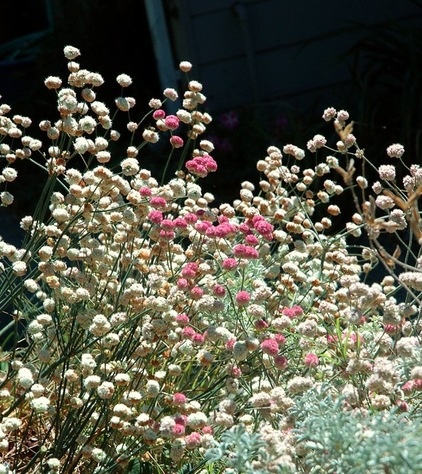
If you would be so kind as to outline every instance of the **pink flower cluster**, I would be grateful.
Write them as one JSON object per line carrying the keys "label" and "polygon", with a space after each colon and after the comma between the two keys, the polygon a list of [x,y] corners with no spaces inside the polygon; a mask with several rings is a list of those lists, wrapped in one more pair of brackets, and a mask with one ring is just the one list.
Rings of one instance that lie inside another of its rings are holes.
{"label": "pink flower cluster", "polygon": [[196,176],[203,178],[207,176],[211,172],[215,172],[217,169],[217,164],[215,160],[211,156],[207,154],[196,156],[191,159],[187,161],[185,165],[189,172]]}
{"label": "pink flower cluster", "polygon": [[302,315],[303,314],[303,310],[301,306],[297,305],[294,305],[290,307],[284,307],[282,310],[282,314],[292,319]]}
{"label": "pink flower cluster", "polygon": [[248,245],[242,244],[236,244],[233,248],[233,253],[236,257],[240,258],[251,259],[256,259],[259,257],[259,253],[255,248]]}
{"label": "pink flower cluster", "polygon": [[184,140],[178,135],[174,135],[173,132],[179,128],[180,124],[179,118],[175,115],[166,115],[165,110],[159,108],[154,110],[152,116],[156,122],[156,128],[162,132],[169,131],[171,135],[169,140],[172,147],[177,148],[181,148],[184,144]]}
{"label": "pink flower cluster", "polygon": [[273,236],[274,226],[266,220],[263,216],[258,214],[259,215],[255,215],[252,219],[252,225],[255,230],[267,240],[272,240]]}

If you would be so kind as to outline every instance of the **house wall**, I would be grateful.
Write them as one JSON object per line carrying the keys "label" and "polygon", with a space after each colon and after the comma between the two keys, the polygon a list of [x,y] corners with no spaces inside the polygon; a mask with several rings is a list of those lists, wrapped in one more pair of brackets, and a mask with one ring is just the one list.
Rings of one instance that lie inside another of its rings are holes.
{"label": "house wall", "polygon": [[195,67],[192,76],[204,83],[208,106],[213,110],[225,110],[245,104],[268,103],[286,100],[293,101],[315,96],[315,92],[325,96],[335,95],[340,101],[348,89],[344,87],[350,79],[347,64],[341,56],[373,25],[394,19],[409,23],[422,21],[422,10],[413,0],[353,0],[346,2],[331,0],[249,0],[235,2],[231,0],[163,0],[175,63],[183,59],[191,60]]}

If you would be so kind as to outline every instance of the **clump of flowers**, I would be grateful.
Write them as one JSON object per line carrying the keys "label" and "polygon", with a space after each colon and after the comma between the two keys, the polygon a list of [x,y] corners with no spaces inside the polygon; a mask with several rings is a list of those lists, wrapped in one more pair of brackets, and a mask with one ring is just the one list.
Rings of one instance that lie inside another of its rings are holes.
{"label": "clump of flowers", "polygon": [[[245,180],[235,202],[214,205],[214,196],[200,187],[199,180],[218,170],[211,141],[202,138],[212,117],[200,109],[206,99],[200,83],[187,77],[187,89],[174,116],[166,113],[166,100],[177,101],[179,92],[166,88],[162,98],[150,99],[147,112],[136,122],[136,100],[125,93],[132,79],[124,73],[116,78],[121,91],[113,111],[100,99],[101,75],[79,67],[77,47],[65,47],[69,73],[67,81],[51,76],[44,83],[56,96],[58,117],[39,123],[44,139],[31,138],[31,119],[11,114],[10,106],[0,104],[1,205],[8,206],[14,201],[8,185],[19,178],[14,164],[21,159],[46,170],[46,184],[33,216],[22,217],[21,226],[26,235],[21,247],[0,240],[0,291],[2,306],[11,314],[11,322],[1,333],[14,336],[13,348],[3,350],[0,380],[0,472],[140,472],[141,467],[158,472],[200,472],[211,459],[213,472],[241,472],[237,461],[225,455],[239,442],[249,458],[247,472],[306,472],[313,445],[303,443],[305,425],[297,410],[307,392],[329,384],[329,394],[346,414],[355,411],[367,415],[398,410],[410,417],[417,413],[421,401],[422,361],[420,342],[421,275],[419,198],[422,191],[422,173],[418,164],[410,167],[401,187],[390,165],[379,169],[380,181],[369,185],[364,175],[355,176],[355,160],[373,167],[353,135],[347,111],[325,110],[323,120],[332,121],[339,140],[333,148],[322,134],[312,137],[305,150],[289,143],[281,150],[273,145],[256,165],[260,174],[259,189]],[[170,157],[161,177],[142,166],[141,148],[166,140]],[[130,142],[119,157],[112,155],[110,144],[121,141],[121,133],[113,128],[114,113],[127,114]],[[348,193],[357,210],[338,232],[331,229],[343,216],[338,196]],[[398,163],[404,151],[397,143],[386,151]],[[385,235],[396,238],[397,247],[392,253],[383,245]],[[314,167],[307,166],[306,154],[319,154]],[[370,280],[377,266],[384,267],[381,280]],[[169,162],[178,163],[174,176],[166,177]],[[184,60],[179,69],[188,75],[192,66]]]}

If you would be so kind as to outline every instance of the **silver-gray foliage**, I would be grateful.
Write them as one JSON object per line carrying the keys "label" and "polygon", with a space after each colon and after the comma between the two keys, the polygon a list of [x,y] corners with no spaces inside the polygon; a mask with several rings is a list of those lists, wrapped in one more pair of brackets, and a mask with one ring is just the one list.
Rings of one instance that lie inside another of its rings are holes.
{"label": "silver-gray foliage", "polygon": [[302,460],[297,460],[300,472],[312,473],[361,474],[408,474],[422,471],[422,425],[420,417],[413,413],[411,417],[394,410],[379,412],[370,412],[359,410],[345,410],[342,399],[334,399],[311,391],[301,397],[292,412],[296,420],[296,438],[303,454]]}

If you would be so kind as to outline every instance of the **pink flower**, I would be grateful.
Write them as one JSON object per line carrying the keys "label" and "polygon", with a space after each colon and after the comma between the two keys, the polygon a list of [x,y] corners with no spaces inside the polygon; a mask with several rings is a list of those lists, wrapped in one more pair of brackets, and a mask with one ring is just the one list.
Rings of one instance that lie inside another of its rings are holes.
{"label": "pink flower", "polygon": [[205,177],[207,174],[205,167],[201,166],[200,165],[197,161],[193,160],[188,160],[185,165],[189,172],[193,174],[197,175],[200,177]]}
{"label": "pink flower", "polygon": [[172,427],[172,433],[175,437],[179,437],[184,435],[185,433],[185,426],[181,424],[177,423]]}
{"label": "pink flower", "polygon": [[288,361],[286,357],[282,355],[276,355],[273,360],[274,360],[274,364],[277,369],[282,370],[286,369],[288,365]]}
{"label": "pink flower", "polygon": [[414,389],[414,382],[413,380],[409,380],[404,384],[403,385],[401,388],[404,393],[411,393]]}
{"label": "pink flower", "polygon": [[354,343],[363,342],[363,338],[362,337],[359,333],[353,332],[351,333],[349,333],[343,334],[343,339],[348,340]]}
{"label": "pink flower", "polygon": [[189,213],[184,216],[184,220],[189,224],[195,224],[193,223],[197,222],[198,218],[195,214],[191,213]]}
{"label": "pink flower", "polygon": [[233,247],[233,253],[236,257],[241,258],[251,259],[255,259],[259,257],[259,255],[258,251],[254,248],[247,245],[242,244],[238,244]]}
{"label": "pink flower", "polygon": [[183,147],[184,143],[183,139],[180,136],[174,135],[170,137],[170,144],[175,148],[179,148]]}
{"label": "pink flower", "polygon": [[267,322],[265,320],[261,319],[256,321],[255,321],[254,325],[256,329],[256,330],[261,331],[268,328],[269,326]]}
{"label": "pink flower", "polygon": [[244,233],[246,234],[250,234],[251,230],[250,224],[249,226],[246,222],[244,222],[239,225],[239,230]]}
{"label": "pink flower", "polygon": [[153,113],[153,115],[152,115],[155,120],[163,119],[164,118],[166,114],[164,110],[162,109],[156,109]]}
{"label": "pink flower", "polygon": [[187,279],[183,278],[179,278],[177,281],[177,287],[181,290],[185,290],[189,287],[189,283]]}
{"label": "pink flower", "polygon": [[398,400],[396,403],[396,405],[401,412],[407,412],[409,410],[409,406],[407,402],[404,400]]}
{"label": "pink flower", "polygon": [[148,215],[149,220],[155,224],[159,224],[162,222],[163,218],[163,216],[162,212],[157,210],[152,210]]}
{"label": "pink flower", "polygon": [[196,163],[194,167],[193,167],[188,171],[190,171],[194,174],[200,177],[205,177],[209,174],[208,173],[205,166],[200,163]]}
{"label": "pink flower", "polygon": [[226,222],[220,224],[215,227],[215,235],[218,237],[224,238],[235,234],[236,232],[236,228],[233,224]]}
{"label": "pink flower", "polygon": [[200,287],[196,286],[194,287],[193,287],[191,291],[191,295],[193,299],[198,300],[203,296],[204,292]]}
{"label": "pink flower", "polygon": [[385,332],[390,335],[392,335],[400,333],[401,329],[401,326],[399,325],[389,324],[385,324],[384,327]]}
{"label": "pink flower", "polygon": [[234,258],[227,258],[223,261],[222,265],[223,269],[228,270],[232,270],[236,268],[238,264],[237,260]]}
{"label": "pink flower", "polygon": [[258,238],[254,235],[252,234],[248,234],[250,235],[246,235],[245,240],[246,244],[254,246],[258,244],[259,242]]}
{"label": "pink flower", "polygon": [[139,191],[140,194],[145,197],[151,196],[151,189],[149,187],[145,186],[144,186],[140,188]]}
{"label": "pink flower", "polygon": [[161,230],[159,234],[160,239],[167,241],[171,241],[174,239],[175,235],[174,231],[162,230]]}
{"label": "pink flower", "polygon": [[213,158],[207,154],[203,154],[205,155],[197,156],[193,157],[192,159],[187,161],[185,165],[189,172],[200,177],[206,177],[209,172],[213,172],[217,170],[217,164]]}
{"label": "pink flower", "polygon": [[179,122],[180,124],[178,117],[174,115],[168,115],[165,119],[165,124],[168,129],[173,131],[179,127]]}
{"label": "pink flower", "polygon": [[184,438],[186,444],[186,448],[189,449],[194,449],[200,445],[202,437],[200,433],[196,432],[192,432]]}
{"label": "pink flower", "polygon": [[180,425],[182,426],[186,426],[187,420],[187,415],[176,415],[174,419],[175,423]]}
{"label": "pink flower", "polygon": [[241,377],[242,373],[242,371],[240,367],[236,365],[229,365],[229,367],[227,369],[227,373],[232,377],[237,378]]}
{"label": "pink flower", "polygon": [[291,307],[287,307],[283,308],[282,313],[283,315],[287,316],[292,319],[296,317],[300,316],[303,314],[303,310],[299,305],[295,305]]}
{"label": "pink flower", "polygon": [[235,343],[236,343],[236,339],[230,339],[230,340],[226,342],[225,346],[226,350],[232,351]]}
{"label": "pink flower", "polygon": [[270,240],[272,239],[272,235],[274,228],[272,224],[263,219],[258,220],[254,222],[254,227],[257,232],[261,235]]}
{"label": "pink flower", "polygon": [[195,223],[195,228],[198,232],[202,234],[206,234],[209,228],[213,226],[212,225],[210,222],[206,221],[200,221]]}
{"label": "pink flower", "polygon": [[216,236],[216,228],[212,226],[209,226],[206,230],[205,234],[206,236],[211,238]]}
{"label": "pink flower", "polygon": [[187,225],[187,221],[184,218],[180,217],[176,217],[173,221],[175,227],[178,228],[186,228],[188,224]]}
{"label": "pink flower", "polygon": [[304,360],[304,364],[308,367],[309,367],[313,368],[318,366],[319,364],[319,359],[317,355],[313,353],[309,353],[305,355]]}
{"label": "pink flower", "polygon": [[184,267],[181,272],[182,276],[186,278],[194,278],[197,276],[198,272],[198,264],[194,262],[188,262]]}
{"label": "pink flower", "polygon": [[181,325],[186,325],[189,323],[190,319],[185,313],[181,313],[176,316],[176,322]]}
{"label": "pink flower", "polygon": [[173,404],[178,405],[182,405],[186,403],[187,399],[187,397],[182,393],[178,392],[174,394],[173,395]]}
{"label": "pink flower", "polygon": [[205,336],[199,333],[195,333],[191,339],[196,345],[203,345],[205,341]]}
{"label": "pink flower", "polygon": [[277,342],[280,345],[284,345],[286,340],[285,336],[282,334],[276,334],[275,333],[274,338]]}
{"label": "pink flower", "polygon": [[276,340],[271,338],[265,340],[261,342],[261,348],[263,352],[274,357],[275,356],[277,355],[279,350],[279,346]]}
{"label": "pink flower", "polygon": [[216,161],[209,155],[203,155],[204,164],[208,172],[214,172],[216,171],[218,167]]}
{"label": "pink flower", "polygon": [[236,301],[239,306],[244,306],[248,304],[250,300],[251,297],[249,292],[242,290],[236,294]]}
{"label": "pink flower", "polygon": [[183,337],[187,338],[188,339],[192,339],[196,333],[196,332],[191,326],[187,326],[183,328],[182,333]]}
{"label": "pink flower", "polygon": [[218,297],[222,297],[225,295],[226,291],[225,287],[224,286],[220,284],[216,284],[213,289],[213,294]]}
{"label": "pink flower", "polygon": [[173,221],[169,219],[163,219],[161,222],[160,227],[164,230],[168,231],[173,230],[175,226],[174,221]]}
{"label": "pink flower", "polygon": [[157,196],[151,198],[150,202],[153,207],[161,208],[165,208],[167,204],[166,200],[163,197]]}

